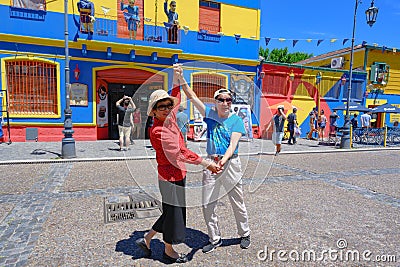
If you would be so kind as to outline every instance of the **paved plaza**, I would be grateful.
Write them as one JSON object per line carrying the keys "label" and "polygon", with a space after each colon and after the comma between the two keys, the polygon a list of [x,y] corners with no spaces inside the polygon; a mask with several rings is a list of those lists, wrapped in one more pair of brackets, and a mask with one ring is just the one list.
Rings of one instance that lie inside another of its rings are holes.
{"label": "paved plaza", "polygon": [[[207,232],[201,210],[201,170],[195,166],[190,166],[187,178],[187,242],[176,247],[179,252],[188,253],[190,261],[182,266],[400,266],[400,151],[395,149],[355,150],[347,151],[330,146],[318,146],[316,141],[300,140],[296,146],[283,145],[283,153],[274,158],[272,143],[266,140],[239,143],[244,177],[245,199],[249,214],[252,244],[248,250],[240,249],[236,231],[236,225],[228,199],[223,196],[218,206],[223,245],[210,254],[202,254],[201,249],[207,242]],[[146,141],[138,141],[126,152],[117,151],[118,145],[113,141],[76,142],[77,158],[70,160],[60,160],[61,143],[16,143],[0,145],[0,266],[161,266],[166,264],[162,258],[163,245],[160,234],[151,243],[153,254],[151,258],[145,258],[133,242],[151,228],[156,218],[135,219],[109,223],[104,222],[104,199],[114,196],[125,196],[146,193],[157,194],[157,178],[154,152]],[[204,153],[205,143],[190,142],[189,146],[198,153]]]}

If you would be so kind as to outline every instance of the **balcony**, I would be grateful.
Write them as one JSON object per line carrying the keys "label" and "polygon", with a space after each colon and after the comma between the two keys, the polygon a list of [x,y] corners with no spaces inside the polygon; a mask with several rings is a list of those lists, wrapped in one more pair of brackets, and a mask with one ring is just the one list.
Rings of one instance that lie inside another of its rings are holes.
{"label": "balcony", "polygon": [[[80,23],[76,20],[80,17],[74,16],[75,24],[79,26],[80,38],[86,38],[81,34],[87,34],[88,30],[93,29],[93,39],[99,40],[116,41],[119,39],[148,42],[153,43],[153,45],[161,44],[176,45],[180,44],[181,40],[181,32],[180,28],[177,28],[170,24],[164,22],[147,24],[143,25],[143,21],[141,21],[136,33],[136,40],[131,32],[129,32],[127,24],[125,20],[114,16],[108,16],[105,18],[99,18],[95,16],[96,20],[92,23]],[[85,19],[83,15],[82,19],[85,21],[90,21],[90,17]]]}

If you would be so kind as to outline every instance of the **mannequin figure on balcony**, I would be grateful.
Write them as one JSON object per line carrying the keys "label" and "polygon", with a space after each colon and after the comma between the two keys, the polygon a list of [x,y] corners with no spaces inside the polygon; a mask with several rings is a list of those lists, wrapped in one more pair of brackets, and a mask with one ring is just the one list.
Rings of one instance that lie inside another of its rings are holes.
{"label": "mannequin figure on balcony", "polygon": [[80,32],[87,34],[88,34],[88,40],[91,40],[93,35],[95,18],[94,16],[95,10],[93,2],[92,2],[88,0],[80,0],[77,4],[78,9],[80,16]]}
{"label": "mannequin figure on balcony", "polygon": [[170,5],[170,9],[168,11],[168,0],[165,0],[164,5],[164,11],[168,18],[168,43],[177,44],[178,36],[178,26],[179,28],[178,14],[176,11],[176,1],[171,1],[169,7]]}
{"label": "mannequin figure on balcony", "polygon": [[128,5],[124,5],[122,1],[121,1],[120,5],[121,11],[127,10],[126,11],[128,12],[124,12],[124,17],[127,23],[129,32],[130,39],[136,40],[137,28],[140,27],[139,7],[135,5],[135,0],[128,0]]}

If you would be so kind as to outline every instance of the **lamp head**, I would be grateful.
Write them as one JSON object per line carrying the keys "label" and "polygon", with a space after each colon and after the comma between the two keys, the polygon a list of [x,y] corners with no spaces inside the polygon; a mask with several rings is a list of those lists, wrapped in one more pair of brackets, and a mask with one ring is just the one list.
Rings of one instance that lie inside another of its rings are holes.
{"label": "lamp head", "polygon": [[371,7],[367,9],[365,13],[366,15],[367,24],[371,27],[373,26],[373,25],[376,21],[379,9],[378,8],[374,6],[374,0],[371,3]]}

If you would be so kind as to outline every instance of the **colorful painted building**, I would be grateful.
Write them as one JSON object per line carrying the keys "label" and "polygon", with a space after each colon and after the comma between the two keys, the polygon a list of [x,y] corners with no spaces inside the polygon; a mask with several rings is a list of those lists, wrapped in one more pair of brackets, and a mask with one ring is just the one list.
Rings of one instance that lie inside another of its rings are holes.
{"label": "colorful painted building", "polygon": [[[270,138],[272,134],[272,126],[268,131],[268,126],[279,105],[284,105],[286,115],[292,112],[293,107],[297,107],[297,119],[302,131],[303,138],[310,129],[309,120],[309,114],[315,106],[319,111],[324,110],[325,115],[328,119],[334,108],[346,101],[348,92],[348,71],[344,70],[321,67],[306,66],[295,64],[282,64],[270,62],[265,62],[262,65],[262,96],[260,100],[260,127],[261,135],[266,138]],[[356,102],[363,102],[365,99],[365,92],[367,75],[366,71],[353,71],[351,99]],[[328,137],[329,131],[329,127],[325,128],[324,136]],[[344,125],[343,115],[338,125]],[[347,80],[342,78],[347,76]]]}
{"label": "colorful painted building", "polygon": [[[136,0],[133,9],[126,0],[122,3],[118,0],[68,1],[68,41],[70,64],[70,87],[67,94],[65,74],[65,60],[64,1],[28,0],[0,0],[0,15],[2,19],[0,30],[1,101],[2,106],[0,115],[5,123],[9,122],[12,141],[36,140],[41,141],[59,141],[63,138],[64,120],[64,110],[68,100],[71,106],[74,135],[75,140],[117,139],[116,112],[115,102],[124,95],[132,96],[136,106],[141,107],[143,126],[147,117],[145,113],[148,103],[148,98],[152,91],[158,89],[172,90],[172,63],[183,63],[185,76],[199,96],[212,98],[212,93],[219,87],[227,87],[236,93],[237,98],[250,105],[256,119],[260,112],[259,102],[260,94],[254,88],[259,82],[258,50],[260,33],[260,1],[223,0],[219,1],[191,0],[176,0],[176,18],[170,1],[150,0]],[[193,106],[182,99],[187,108],[186,112],[193,117]],[[253,118],[254,129],[258,130],[258,120]],[[3,130],[7,133],[7,129],[3,124]],[[173,93],[179,95],[179,89]]]}
{"label": "colorful painted building", "polygon": [[[400,107],[400,55],[395,48],[382,47],[365,44],[355,46],[354,52],[353,69],[357,71],[363,71],[367,73],[366,87],[365,92],[361,99],[356,99],[356,102],[362,103],[365,106],[371,108],[387,103]],[[337,70],[348,70],[350,67],[350,48],[346,48],[321,55],[299,62],[301,65],[317,67],[325,67]],[[373,126],[378,128],[386,126],[392,126],[394,121],[400,121],[400,114],[392,114],[378,113],[373,116]]]}

